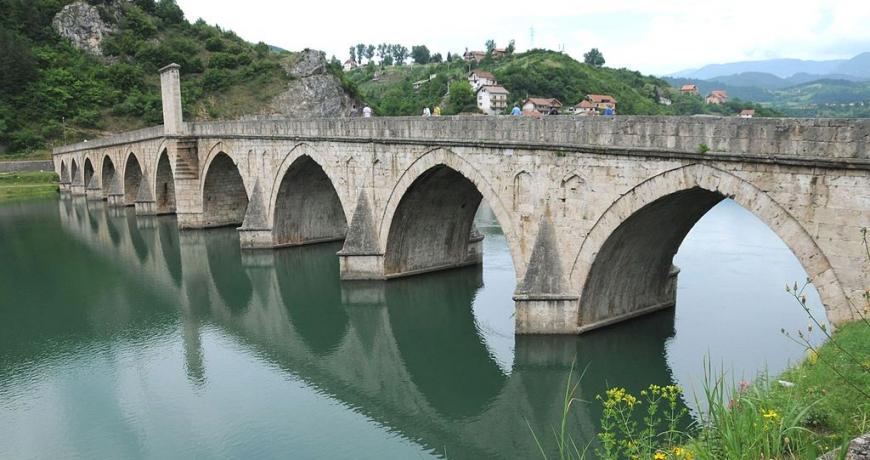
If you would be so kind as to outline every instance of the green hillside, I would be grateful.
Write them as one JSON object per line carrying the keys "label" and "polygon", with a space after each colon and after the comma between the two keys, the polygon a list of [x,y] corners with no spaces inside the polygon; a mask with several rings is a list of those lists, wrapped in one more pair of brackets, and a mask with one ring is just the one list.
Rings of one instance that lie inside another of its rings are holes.
{"label": "green hillside", "polygon": [[253,112],[280,92],[288,79],[281,65],[294,58],[290,53],[276,52],[265,44],[249,44],[233,33],[201,22],[189,23],[173,0],[135,0],[131,2],[112,0],[89,0],[90,4],[99,8],[100,17],[116,31],[102,41],[103,56],[93,55],[75,48],[52,28],[52,18],[72,0],[0,0],[0,150],[12,154],[43,149],[59,143],[91,138],[109,132],[137,128],[162,123],[158,69],[173,61],[181,65],[185,114],[188,119],[227,118]]}
{"label": "green hillside", "polygon": [[[592,66],[576,61],[567,54],[546,50],[533,50],[499,59],[484,59],[478,68],[492,72],[498,81],[511,92],[509,103],[520,102],[529,96],[554,97],[567,105],[577,104],[587,94],[607,94],[617,98],[619,114],[654,115],[718,114],[734,115],[744,108],[757,108],[763,116],[774,116],[779,114],[750,103],[737,101],[726,106],[711,107],[704,104],[701,98],[683,95],[670,86],[666,81],[631,70]],[[464,81],[471,68],[464,60],[449,62],[415,65],[381,67],[373,63],[348,72],[346,77],[356,84],[362,97],[381,115],[418,115],[424,106],[444,104],[449,82]],[[428,79],[430,75],[437,76],[414,90],[413,82]],[[669,106],[658,103],[659,95],[674,102]]]}

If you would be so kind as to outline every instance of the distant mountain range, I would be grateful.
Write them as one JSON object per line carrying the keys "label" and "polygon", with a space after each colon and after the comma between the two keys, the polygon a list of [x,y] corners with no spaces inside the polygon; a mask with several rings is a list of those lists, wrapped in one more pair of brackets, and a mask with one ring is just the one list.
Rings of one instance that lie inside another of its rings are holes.
{"label": "distant mountain range", "polygon": [[870,80],[870,52],[864,52],[850,59],[828,60],[820,61],[793,59],[777,59],[753,61],[745,61],[721,64],[710,64],[697,69],[689,69],[674,73],[669,77],[707,80],[716,79],[721,81],[720,77],[744,74],[767,74],[783,79],[787,79],[800,75],[806,75],[793,84],[799,84],[823,78],[831,78],[851,80]]}

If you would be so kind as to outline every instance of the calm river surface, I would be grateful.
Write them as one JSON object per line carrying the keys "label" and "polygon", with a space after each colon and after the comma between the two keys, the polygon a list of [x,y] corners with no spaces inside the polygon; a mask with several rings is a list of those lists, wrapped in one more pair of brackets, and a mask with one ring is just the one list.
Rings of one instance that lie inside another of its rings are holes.
{"label": "calm river surface", "polygon": [[686,239],[675,261],[681,268],[677,308],[577,337],[514,337],[513,328],[514,271],[503,236],[481,212],[477,225],[486,236],[484,266],[380,283],[341,283],[338,278],[337,244],[257,252],[240,252],[237,233],[231,229],[179,232],[172,217],[138,218],[129,210],[113,210],[95,202],[45,200],[0,205],[0,458],[374,458],[535,458],[535,447],[526,422],[545,438],[559,418],[564,387],[573,361],[588,370],[578,392],[589,403],[580,405],[571,420],[577,440],[591,439],[601,412],[593,397],[610,385],[638,389],[651,383],[684,385],[690,407],[702,376],[705,356],[736,381],[765,369],[775,374],[803,354],[779,330],[805,328],[808,319],[784,291],[785,283],[803,280],[806,275],[789,250],[765,225],[731,201],[723,202],[702,219]]}

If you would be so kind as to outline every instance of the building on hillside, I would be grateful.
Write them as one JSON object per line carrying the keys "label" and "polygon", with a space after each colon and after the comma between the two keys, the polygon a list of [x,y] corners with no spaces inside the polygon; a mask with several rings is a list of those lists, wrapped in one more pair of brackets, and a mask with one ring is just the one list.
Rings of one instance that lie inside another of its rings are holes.
{"label": "building on hillside", "polygon": [[536,110],[533,109],[529,110],[523,110],[522,112],[522,116],[525,117],[540,119],[542,116],[541,112],[540,112]]}
{"label": "building on hillside", "polygon": [[343,70],[345,71],[349,71],[358,68],[358,64],[353,60],[349,59],[344,62],[343,66]]}
{"label": "building on hillside", "polygon": [[468,81],[471,85],[474,91],[478,91],[484,86],[489,86],[498,84],[495,77],[492,73],[486,71],[475,69],[469,73],[468,77]]}
{"label": "building on hillside", "polygon": [[595,105],[589,101],[584,99],[577,104],[568,110],[576,115],[585,116],[592,116],[597,115],[597,113]]}
{"label": "building on hillside", "polygon": [[522,107],[523,111],[529,111],[533,110],[543,114],[547,114],[553,109],[560,110],[563,104],[558,99],[552,98],[541,98],[531,97],[525,100]]}
{"label": "building on hillside", "polygon": [[742,118],[753,118],[755,111],[754,109],[744,109],[740,112],[739,117]]}
{"label": "building on hillside", "polygon": [[507,100],[509,93],[503,86],[497,85],[488,85],[480,88],[477,94],[477,107],[483,112],[490,115],[495,115],[504,112],[507,107]]}
{"label": "building on hillside", "polygon": [[706,97],[705,104],[721,104],[727,102],[728,96],[726,90],[714,90]]}
{"label": "building on hillside", "polygon": [[[487,54],[486,51],[470,51],[466,48],[465,52],[463,53],[463,57],[465,61],[469,61],[479,62],[485,58]],[[508,54],[506,48],[494,48],[492,52],[492,57],[496,59],[503,57]]]}
{"label": "building on hillside", "polygon": [[606,95],[590,94],[586,96],[585,100],[590,102],[599,112],[603,112],[605,109],[609,108],[615,110],[616,108],[616,100],[612,96]]}
{"label": "building on hillside", "polygon": [[680,88],[680,92],[684,94],[688,94],[696,96],[700,96],[700,92],[696,84],[685,84]]}

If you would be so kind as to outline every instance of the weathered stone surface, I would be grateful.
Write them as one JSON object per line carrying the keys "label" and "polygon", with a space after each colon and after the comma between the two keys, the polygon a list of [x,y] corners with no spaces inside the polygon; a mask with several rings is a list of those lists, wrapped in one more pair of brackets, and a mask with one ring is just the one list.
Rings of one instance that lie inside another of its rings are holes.
{"label": "weathered stone surface", "polygon": [[834,450],[823,455],[817,460],[833,460],[843,458],[846,460],[870,460],[870,432],[854,439],[847,448],[846,455],[842,458],[838,449]]}
{"label": "weathered stone surface", "polygon": [[97,8],[83,1],[77,1],[65,6],[53,19],[52,24],[55,31],[63,37],[71,41],[73,46],[94,55],[103,56],[101,47],[102,41],[106,36],[114,31],[113,27],[103,21]]}

